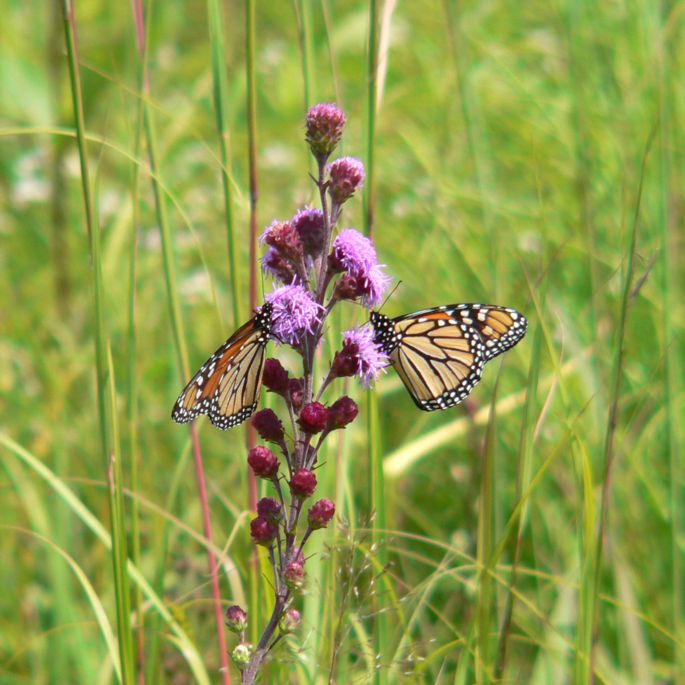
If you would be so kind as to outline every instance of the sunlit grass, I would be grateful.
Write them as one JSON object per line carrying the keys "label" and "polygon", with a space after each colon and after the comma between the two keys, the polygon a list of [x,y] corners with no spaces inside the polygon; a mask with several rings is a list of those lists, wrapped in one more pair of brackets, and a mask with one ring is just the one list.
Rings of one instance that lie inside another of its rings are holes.
{"label": "sunlit grass", "polygon": [[[312,546],[303,626],[267,667],[264,683],[530,683],[685,684],[683,505],[683,233],[683,14],[680,7],[654,4],[356,2],[134,4],[145,11],[143,52],[129,4],[75,3],[75,23],[54,26],[47,10],[8,7],[1,44],[0,163],[0,290],[4,307],[0,336],[3,579],[6,590],[0,603],[0,681],[4,684],[131,682],[141,648],[146,684],[221,681],[207,552],[218,560],[221,601],[248,604],[256,634],[269,608],[269,584],[251,560],[244,430],[222,433],[198,422],[214,539],[205,539],[188,432],[170,422],[169,411],[188,372],[222,341],[269,288],[249,258],[257,230],[315,200],[302,124],[306,104],[339,99],[350,120],[341,153],[363,158],[368,172],[365,194],[347,205],[342,225],[372,230],[382,262],[401,284],[384,308],[391,315],[458,301],[491,301],[520,308],[532,322],[524,342],[488,368],[468,404],[431,415],[417,411],[392,371],[369,396],[353,382],[333,389],[357,400],[370,421],[357,421],[328,446],[319,486],[346,521]],[[362,308],[347,307],[334,316],[320,364],[332,357],[339,333],[364,319]],[[245,44],[249,8],[254,10],[254,36]]]}

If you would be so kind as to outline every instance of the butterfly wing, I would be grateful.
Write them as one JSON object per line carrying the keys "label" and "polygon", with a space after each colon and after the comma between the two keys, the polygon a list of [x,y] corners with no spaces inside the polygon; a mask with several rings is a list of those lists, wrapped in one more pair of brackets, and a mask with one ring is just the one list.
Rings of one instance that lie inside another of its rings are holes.
{"label": "butterfly wing", "polygon": [[189,382],[179,396],[172,411],[172,419],[180,424],[190,422],[202,414],[207,414],[214,425],[223,430],[239,425],[255,412],[260,389],[266,345],[268,341],[271,324],[271,314],[269,305],[264,305],[255,316],[237,331],[206,361]]}
{"label": "butterfly wing", "polygon": [[426,411],[445,409],[462,402],[479,381],[485,360],[483,344],[479,335],[473,328],[456,320],[446,311],[437,309],[404,316],[392,321],[396,344],[393,349],[388,351],[391,362],[418,407]]}
{"label": "butterfly wing", "polygon": [[527,328],[527,320],[521,313],[512,308],[486,304],[457,304],[441,307],[440,309],[462,323],[476,328],[483,342],[485,353],[485,361],[489,361],[517,344],[525,335]]}
{"label": "butterfly wing", "polygon": [[393,319],[372,311],[371,320],[377,342],[389,356],[392,364],[418,407],[423,410],[430,411],[451,407],[463,401],[479,381],[485,363],[518,343],[525,335],[527,322],[524,316],[512,308],[480,304],[454,304],[420,311]]}

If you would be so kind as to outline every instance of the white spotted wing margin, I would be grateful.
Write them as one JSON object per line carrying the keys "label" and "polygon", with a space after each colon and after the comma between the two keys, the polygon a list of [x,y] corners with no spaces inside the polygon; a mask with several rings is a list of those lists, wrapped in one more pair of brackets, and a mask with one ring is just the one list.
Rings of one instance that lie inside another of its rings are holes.
{"label": "white spotted wing margin", "polygon": [[518,343],[525,334],[527,325],[526,318],[514,309],[484,304],[454,304],[419,311],[392,319],[373,311],[371,319],[376,341],[387,354],[415,403],[421,410],[430,411],[446,409],[462,402],[480,380],[485,363]]}
{"label": "white spotted wing margin", "polygon": [[212,424],[223,430],[239,425],[254,413],[258,401],[264,363],[266,345],[269,339],[271,327],[271,306],[265,303],[256,313],[254,317],[239,329],[205,362],[191,379],[179,396],[172,411],[172,419],[178,423],[188,423],[202,414],[207,414]]}

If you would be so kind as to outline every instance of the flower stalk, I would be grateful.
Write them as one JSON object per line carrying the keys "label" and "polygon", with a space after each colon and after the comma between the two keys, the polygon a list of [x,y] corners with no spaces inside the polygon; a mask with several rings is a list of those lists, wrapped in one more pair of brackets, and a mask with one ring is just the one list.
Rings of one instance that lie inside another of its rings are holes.
{"label": "flower stalk", "polygon": [[388,362],[368,327],[345,333],[341,347],[317,388],[313,360],[332,309],[347,300],[358,301],[368,309],[379,304],[389,281],[378,263],[372,241],[350,227],[336,233],[344,205],[364,183],[364,169],[360,161],[345,157],[328,164],[344,130],[345,116],[335,105],[323,104],[310,108],[306,121],[306,139],[318,165],[316,183],[321,209],[303,208],[289,221],[276,221],[266,228],[259,241],[268,248],[261,262],[262,270],[275,281],[275,289],[264,298],[272,306],[272,338],[278,343],[291,346],[301,358],[302,376],[294,377],[275,359],[266,360],[262,379],[266,389],[279,397],[288,430],[273,409],[263,409],[252,416],[252,426],[263,441],[279,451],[279,456],[264,444],[251,448],[247,461],[255,476],[271,483],[276,498],[264,497],[257,505],[257,517],[249,524],[253,543],[266,547],[273,575],[273,610],[255,648],[245,641],[246,614],[238,607],[231,607],[232,617],[226,619],[241,639],[231,654],[241,673],[241,684],[252,685],[274,648],[297,630],[302,619],[295,605],[306,583],[306,558],[303,549],[313,534],[329,525],[335,516],[335,504],[326,497],[308,504],[317,491],[317,458],[329,434],[352,423],[359,413],[355,401],[344,395],[327,405],[324,395],[336,378],[356,375],[368,387]]}

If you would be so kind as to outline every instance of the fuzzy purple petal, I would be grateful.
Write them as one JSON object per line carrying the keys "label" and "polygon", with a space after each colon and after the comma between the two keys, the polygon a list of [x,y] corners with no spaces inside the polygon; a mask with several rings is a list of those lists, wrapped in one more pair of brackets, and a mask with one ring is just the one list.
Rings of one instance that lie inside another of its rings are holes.
{"label": "fuzzy purple petal", "polygon": [[357,329],[350,330],[343,333],[343,346],[349,348],[356,349],[357,361],[357,374],[365,387],[369,387],[378,377],[380,373],[389,363],[389,358],[374,340],[374,332],[368,325]]}
{"label": "fuzzy purple petal", "polygon": [[349,228],[341,231],[336,238],[333,245],[332,260],[337,267],[356,277],[362,274],[368,274],[377,262],[376,252],[371,240],[354,229]]}
{"label": "fuzzy purple petal", "polygon": [[272,305],[272,333],[276,339],[294,346],[298,344],[304,334],[312,333],[316,324],[320,322],[320,315],[325,309],[317,304],[303,287],[297,283],[278,288],[264,298]]}
{"label": "fuzzy purple petal", "polygon": [[376,264],[367,272],[360,275],[361,304],[365,307],[369,309],[376,307],[381,303],[391,281],[390,277],[383,272],[383,265]]}

